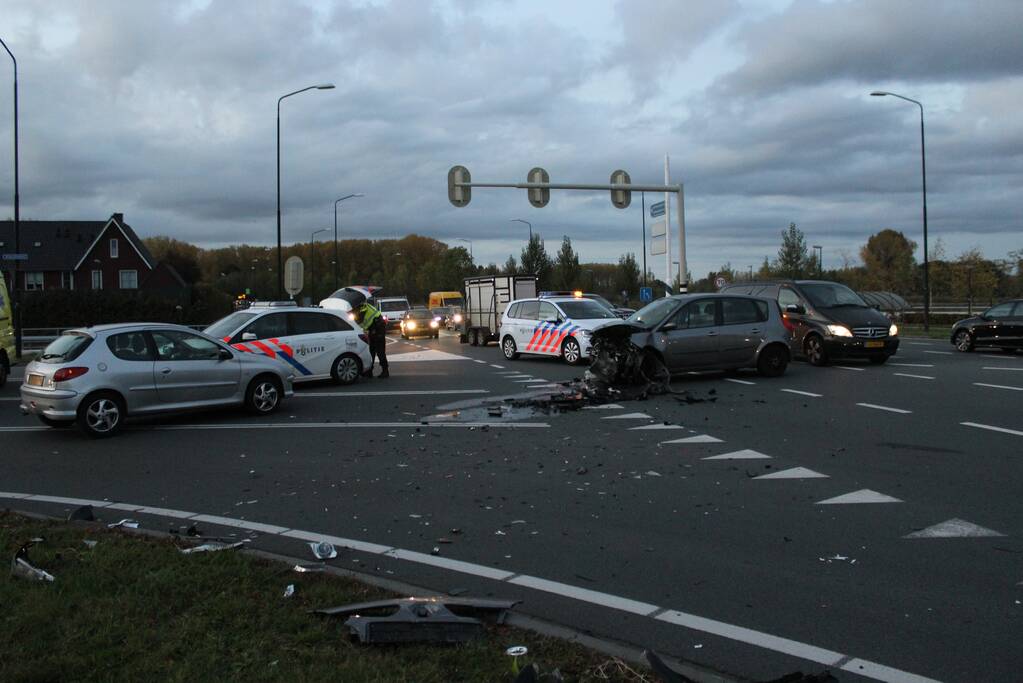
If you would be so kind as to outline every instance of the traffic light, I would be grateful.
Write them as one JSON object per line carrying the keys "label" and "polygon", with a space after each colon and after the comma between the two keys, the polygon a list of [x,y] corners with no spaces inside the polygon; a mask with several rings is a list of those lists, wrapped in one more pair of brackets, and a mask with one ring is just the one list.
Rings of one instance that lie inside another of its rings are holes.
{"label": "traffic light", "polygon": [[[542,208],[548,204],[550,197],[550,192],[549,188],[531,188],[526,191],[530,204],[537,208]],[[549,183],[549,175],[547,171],[540,167],[534,167],[527,175],[527,183]]]}
{"label": "traffic light", "polygon": [[467,167],[456,165],[449,170],[448,177],[448,194],[449,200],[454,207],[464,207],[470,202],[471,196],[471,187],[459,187],[455,183],[471,183],[471,177]]}
{"label": "traffic light", "polygon": [[[620,209],[627,208],[631,202],[631,190],[619,190],[611,189],[611,200],[614,206]],[[626,185],[631,184],[631,178],[627,172],[619,169],[615,171],[611,174],[610,181],[611,185]]]}

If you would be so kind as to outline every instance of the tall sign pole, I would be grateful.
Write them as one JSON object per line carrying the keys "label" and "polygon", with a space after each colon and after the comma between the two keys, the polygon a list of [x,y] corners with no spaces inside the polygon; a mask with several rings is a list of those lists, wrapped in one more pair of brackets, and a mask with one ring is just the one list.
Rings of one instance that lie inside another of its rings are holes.
{"label": "tall sign pole", "polygon": [[[671,220],[670,197],[669,193],[664,193],[665,217],[665,283],[671,283],[671,234],[670,224]],[[664,186],[670,185],[670,177],[669,156],[665,153],[664,162]]]}
{"label": "tall sign pole", "polygon": [[[11,58],[14,66],[13,87],[13,96],[14,118],[13,124],[14,142],[13,153],[14,157],[14,254],[20,254],[20,210],[19,177],[18,116],[18,97],[17,60],[4,41],[0,40],[0,43]],[[19,261],[15,260],[13,265],[12,302],[12,320],[15,332],[15,354],[20,358],[22,347],[22,336],[19,273]]]}

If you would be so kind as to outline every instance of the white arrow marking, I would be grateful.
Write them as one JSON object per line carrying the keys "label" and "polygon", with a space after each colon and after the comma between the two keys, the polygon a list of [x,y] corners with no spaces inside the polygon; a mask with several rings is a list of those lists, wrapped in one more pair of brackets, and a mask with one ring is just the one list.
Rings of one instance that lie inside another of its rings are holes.
{"label": "white arrow marking", "polygon": [[817,502],[816,504],[826,505],[831,504],[864,504],[887,503],[893,503],[904,502],[899,499],[867,489],[863,489],[858,491],[853,492]]}
{"label": "white arrow marking", "polygon": [[605,420],[612,419],[652,419],[650,415],[643,413],[638,412],[634,413],[628,413],[617,415],[606,416],[601,418]]}
{"label": "white arrow marking", "polygon": [[755,477],[754,479],[798,479],[821,478],[828,478],[828,475],[822,474],[804,467],[797,467],[780,471]]}
{"label": "white arrow marking", "polygon": [[661,442],[661,444],[699,444],[720,443],[724,442],[722,440],[709,435],[703,434],[705,435],[699,435]]}
{"label": "white arrow marking", "polygon": [[705,457],[704,460],[722,460],[745,459],[771,459],[771,456],[749,449],[745,449],[737,451],[714,456]]}
{"label": "white arrow marking", "polygon": [[631,431],[636,430],[671,430],[684,429],[684,427],[680,425],[660,424],[653,424],[651,425],[639,426],[628,429]]}
{"label": "white arrow marking", "polygon": [[1001,537],[1005,535],[999,532],[985,528],[961,519],[955,518],[949,520],[906,535],[904,538],[943,538],[976,537]]}

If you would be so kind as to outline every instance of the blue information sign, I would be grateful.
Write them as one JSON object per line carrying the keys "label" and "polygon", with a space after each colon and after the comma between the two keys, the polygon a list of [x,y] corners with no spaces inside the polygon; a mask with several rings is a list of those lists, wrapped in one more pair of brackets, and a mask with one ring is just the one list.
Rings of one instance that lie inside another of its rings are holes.
{"label": "blue information sign", "polygon": [[659,202],[655,203],[650,206],[650,216],[655,218],[661,216],[665,215],[665,204],[664,200]]}
{"label": "blue information sign", "polygon": [[653,291],[651,287],[640,287],[640,300],[644,302],[649,302],[653,300]]}

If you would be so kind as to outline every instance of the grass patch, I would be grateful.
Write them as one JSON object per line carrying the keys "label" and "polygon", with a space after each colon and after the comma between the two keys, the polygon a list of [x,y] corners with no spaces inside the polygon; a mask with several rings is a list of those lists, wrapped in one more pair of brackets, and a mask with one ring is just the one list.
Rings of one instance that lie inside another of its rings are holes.
{"label": "grass patch", "polygon": [[[57,577],[54,583],[30,582],[5,576],[0,579],[0,681],[205,681],[209,680],[371,682],[514,681],[506,647],[525,644],[530,650],[520,663],[537,662],[545,672],[559,668],[567,681],[642,681],[647,679],[599,653],[556,639],[504,626],[489,626],[484,638],[466,645],[364,646],[350,641],[342,619],[309,614],[308,609],[393,597],[387,592],[352,580],[324,574],[297,574],[290,567],[231,551],[182,555],[172,539],[156,540],[84,525],[29,519],[13,513],[0,513],[0,545],[5,563],[25,540],[38,536],[46,541],[30,549],[29,561]],[[286,584],[296,584],[296,594],[287,600],[282,597]],[[98,540],[96,547],[88,548],[82,539]]]}
{"label": "grass patch", "polygon": [[931,325],[929,331],[925,331],[922,324],[914,324],[898,323],[900,336],[928,338],[948,341],[951,337],[951,326],[939,326]]}

